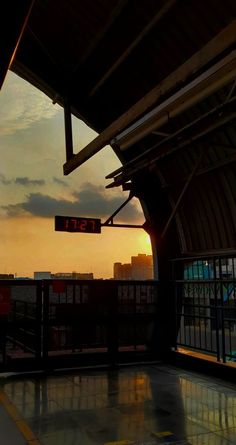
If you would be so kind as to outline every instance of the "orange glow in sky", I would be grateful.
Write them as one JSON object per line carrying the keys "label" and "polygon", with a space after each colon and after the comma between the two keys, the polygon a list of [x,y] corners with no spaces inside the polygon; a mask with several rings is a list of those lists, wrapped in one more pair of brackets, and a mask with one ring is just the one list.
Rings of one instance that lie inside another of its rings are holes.
{"label": "orange glow in sky", "polygon": [[[63,111],[58,105],[54,106],[46,96],[12,73],[8,74],[0,95],[0,145],[1,155],[0,178],[0,273],[14,273],[18,276],[33,276],[33,271],[70,272],[93,272],[96,278],[111,278],[113,274],[113,262],[129,263],[131,256],[141,253],[151,254],[151,246],[149,237],[143,229],[102,228],[102,234],[87,234],[54,232],[54,215],[64,214],[69,216],[96,217],[104,221],[127,199],[127,194],[120,189],[106,190],[105,176],[120,166],[120,162],[110,147],[106,147],[99,153],[69,176],[63,176],[63,165],[65,157]],[[129,205],[116,217],[114,222],[122,222],[142,225],[144,219],[138,199],[133,199]],[[73,119],[74,152],[77,152],[97,135],[79,120]]]}

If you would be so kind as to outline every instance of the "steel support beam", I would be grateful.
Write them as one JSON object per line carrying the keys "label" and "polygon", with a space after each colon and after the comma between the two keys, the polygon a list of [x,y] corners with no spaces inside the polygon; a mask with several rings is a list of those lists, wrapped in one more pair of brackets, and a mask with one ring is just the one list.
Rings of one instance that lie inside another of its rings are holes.
{"label": "steel support beam", "polygon": [[119,186],[128,181],[135,174],[142,169],[156,163],[158,161],[165,158],[165,157],[170,155],[175,152],[188,146],[198,140],[205,137],[212,132],[225,125],[231,121],[236,119],[236,113],[230,113],[230,114],[220,119],[214,124],[208,127],[201,132],[196,134],[192,137],[176,147],[166,153],[161,154],[156,156],[151,160],[149,160],[142,162],[126,172],[122,173],[114,179],[114,183],[110,184],[105,188],[110,188]]}
{"label": "steel support beam", "polygon": [[161,234],[160,240],[161,239],[162,241],[172,221],[175,216],[176,212],[177,212],[186,192],[188,189],[194,177],[201,162],[204,155],[204,152],[202,151],[198,159],[183,188],[178,199],[164,228]]}
{"label": "steel support beam", "polygon": [[[213,164],[210,165],[210,166],[203,168],[200,169],[196,172],[195,177],[198,177],[204,175],[208,173],[216,170],[220,168],[236,162],[236,153],[232,154],[232,155],[218,161]],[[177,182],[173,183],[167,183],[162,185],[162,188],[165,189],[170,189],[182,183],[182,182],[187,180],[187,178],[185,176],[184,178]]]}
{"label": "steel support beam", "polygon": [[64,100],[64,113],[65,133],[66,153],[66,160],[68,160],[72,158],[73,156],[73,139],[72,128],[71,111],[69,102],[67,98],[65,99]]}
{"label": "steel support beam", "polygon": [[152,29],[163,17],[172,7],[176,2],[178,0],[169,0],[164,2],[164,4],[148,25],[146,26],[138,36],[125,51],[116,61],[92,89],[89,94],[91,98],[97,91],[109,78],[112,74],[127,58],[130,54],[143,39]]}
{"label": "steel support beam", "polygon": [[102,223],[101,226],[104,227],[110,227],[114,228],[112,227],[121,228],[133,228],[144,229],[145,231],[144,225],[127,224],[120,224],[111,222],[109,223]]}
{"label": "steel support beam", "polygon": [[4,81],[6,74],[12,63],[24,31],[27,23],[35,0],[24,0],[16,1],[12,0],[8,0],[3,2],[1,6],[0,44],[0,57],[1,61],[0,70],[0,89]]}
{"label": "steel support beam", "polygon": [[129,203],[134,196],[132,192],[130,192],[129,196],[118,208],[105,222],[100,225],[103,227],[109,227],[128,228],[139,228],[144,229],[144,225],[128,224],[118,224],[113,222],[114,217]]}
{"label": "steel support beam", "polygon": [[146,95],[141,99],[126,112],[116,120],[106,129],[78,153],[70,160],[64,164],[64,174],[67,175],[85,162],[107,145],[118,134],[125,128],[154,106],[161,97],[169,93],[180,85],[186,83],[187,79],[198,71],[232,45],[236,43],[236,19],[234,21],[183,64],[173,72]]}
{"label": "steel support beam", "polygon": [[129,195],[129,196],[118,208],[103,224],[104,225],[108,225],[109,223],[113,223],[113,219],[126,205],[130,202],[134,195],[133,195],[131,191]]}
{"label": "steel support beam", "polygon": [[119,0],[119,1],[112,11],[112,12],[109,18],[104,26],[103,26],[101,31],[91,43],[85,52],[82,56],[79,61],[75,66],[73,72],[74,75],[80,66],[81,68],[96,50],[100,43],[107,34],[111,28],[114,23],[120,15],[124,9],[128,2],[128,0]]}
{"label": "steel support beam", "polygon": [[[236,115],[235,113],[231,113],[222,118],[221,116],[223,112],[227,110],[227,106],[232,106],[236,99],[236,97],[233,97],[226,103],[220,105],[211,110],[180,129],[179,130],[148,149],[146,151],[127,163],[123,166],[106,176],[107,179],[114,178],[115,183],[112,186],[120,185],[119,180],[127,175],[135,173],[141,168],[143,168],[168,156],[180,149],[187,146],[192,142],[202,137],[233,119],[234,119]],[[188,132],[198,125],[198,132],[187,138],[180,144],[176,143],[174,148],[164,149],[164,144],[169,144],[174,142],[180,135],[182,136],[184,132]],[[210,124],[205,125],[204,130],[201,126],[199,129],[199,124],[210,118]],[[152,155],[158,148],[162,148],[163,152],[159,150],[157,156],[156,154]],[[217,116],[217,119],[212,123],[213,116]]]}
{"label": "steel support beam", "polygon": [[169,120],[176,117],[196,104],[200,102],[236,78],[236,49],[222,60],[209,69],[169,98],[152,110],[130,127],[114,138],[114,143],[119,146],[121,150],[125,150],[139,141],[149,134],[167,124]]}

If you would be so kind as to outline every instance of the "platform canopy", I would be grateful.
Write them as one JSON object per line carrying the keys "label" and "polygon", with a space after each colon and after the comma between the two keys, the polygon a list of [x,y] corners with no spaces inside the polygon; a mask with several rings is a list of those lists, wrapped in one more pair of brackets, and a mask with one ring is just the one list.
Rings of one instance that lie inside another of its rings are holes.
{"label": "platform canopy", "polygon": [[[108,144],[111,144],[122,163],[122,167],[109,175],[109,187],[120,186],[131,191],[140,198],[152,234],[160,240],[168,236],[168,249],[174,254],[184,254],[229,251],[236,251],[236,133],[235,129],[236,115],[236,0],[133,0],[34,0],[22,0],[18,2],[9,0],[4,2],[1,31],[0,52],[3,61],[0,73],[1,82],[9,67],[64,107],[67,132],[67,151],[64,173],[68,174]],[[78,153],[70,139],[70,111],[98,132],[98,137]]]}

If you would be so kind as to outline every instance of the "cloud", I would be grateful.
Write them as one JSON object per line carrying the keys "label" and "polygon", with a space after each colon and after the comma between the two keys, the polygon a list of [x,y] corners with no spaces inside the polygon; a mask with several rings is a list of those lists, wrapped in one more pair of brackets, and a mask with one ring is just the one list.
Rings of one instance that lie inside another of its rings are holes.
{"label": "cloud", "polygon": [[1,182],[4,186],[5,185],[9,184],[13,181],[6,179],[5,175],[0,173],[0,184]]}
{"label": "cloud", "polygon": [[14,182],[17,184],[19,184],[25,186],[39,185],[43,185],[45,184],[45,180],[41,179],[30,179],[27,177],[17,177]]}
{"label": "cloud", "polygon": [[53,182],[54,182],[56,183],[64,186],[67,187],[70,185],[65,181],[56,177],[53,177]]}
{"label": "cloud", "polygon": [[54,106],[48,97],[28,83],[14,74],[9,72],[1,93],[0,124],[0,135],[7,135],[15,133],[16,131],[28,128],[33,124],[43,119],[51,119],[60,109],[59,105]]}
{"label": "cloud", "polygon": [[[83,184],[82,190],[73,193],[74,200],[70,201],[65,199],[58,199],[39,193],[32,193],[28,195],[26,201],[15,205],[2,206],[9,217],[16,217],[21,215],[26,212],[31,215],[46,218],[51,218],[57,215],[71,216],[96,217],[103,219],[108,217],[124,202],[125,198],[123,197],[108,197],[105,193],[103,187],[94,185],[89,183]],[[134,222],[141,219],[142,215],[134,203],[135,202],[130,202],[122,211],[122,218],[117,215],[116,217],[116,221]]]}
{"label": "cloud", "polygon": [[30,179],[27,177],[18,177],[13,180],[14,179],[7,179],[4,174],[0,173],[0,183],[2,183],[4,185],[12,184],[13,183],[21,185],[28,187],[29,186],[40,186],[45,184],[45,180],[41,179]]}

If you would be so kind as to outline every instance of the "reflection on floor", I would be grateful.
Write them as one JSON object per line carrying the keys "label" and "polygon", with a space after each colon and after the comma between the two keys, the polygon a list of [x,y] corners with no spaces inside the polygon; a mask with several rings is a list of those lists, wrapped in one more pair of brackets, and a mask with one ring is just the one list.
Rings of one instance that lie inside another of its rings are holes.
{"label": "reflection on floor", "polygon": [[145,445],[166,444],[217,445],[236,444],[236,385],[226,383],[206,376],[167,366],[153,365],[154,366],[132,367],[111,371],[83,371],[73,374],[24,379],[6,380],[3,389],[42,445]]}

